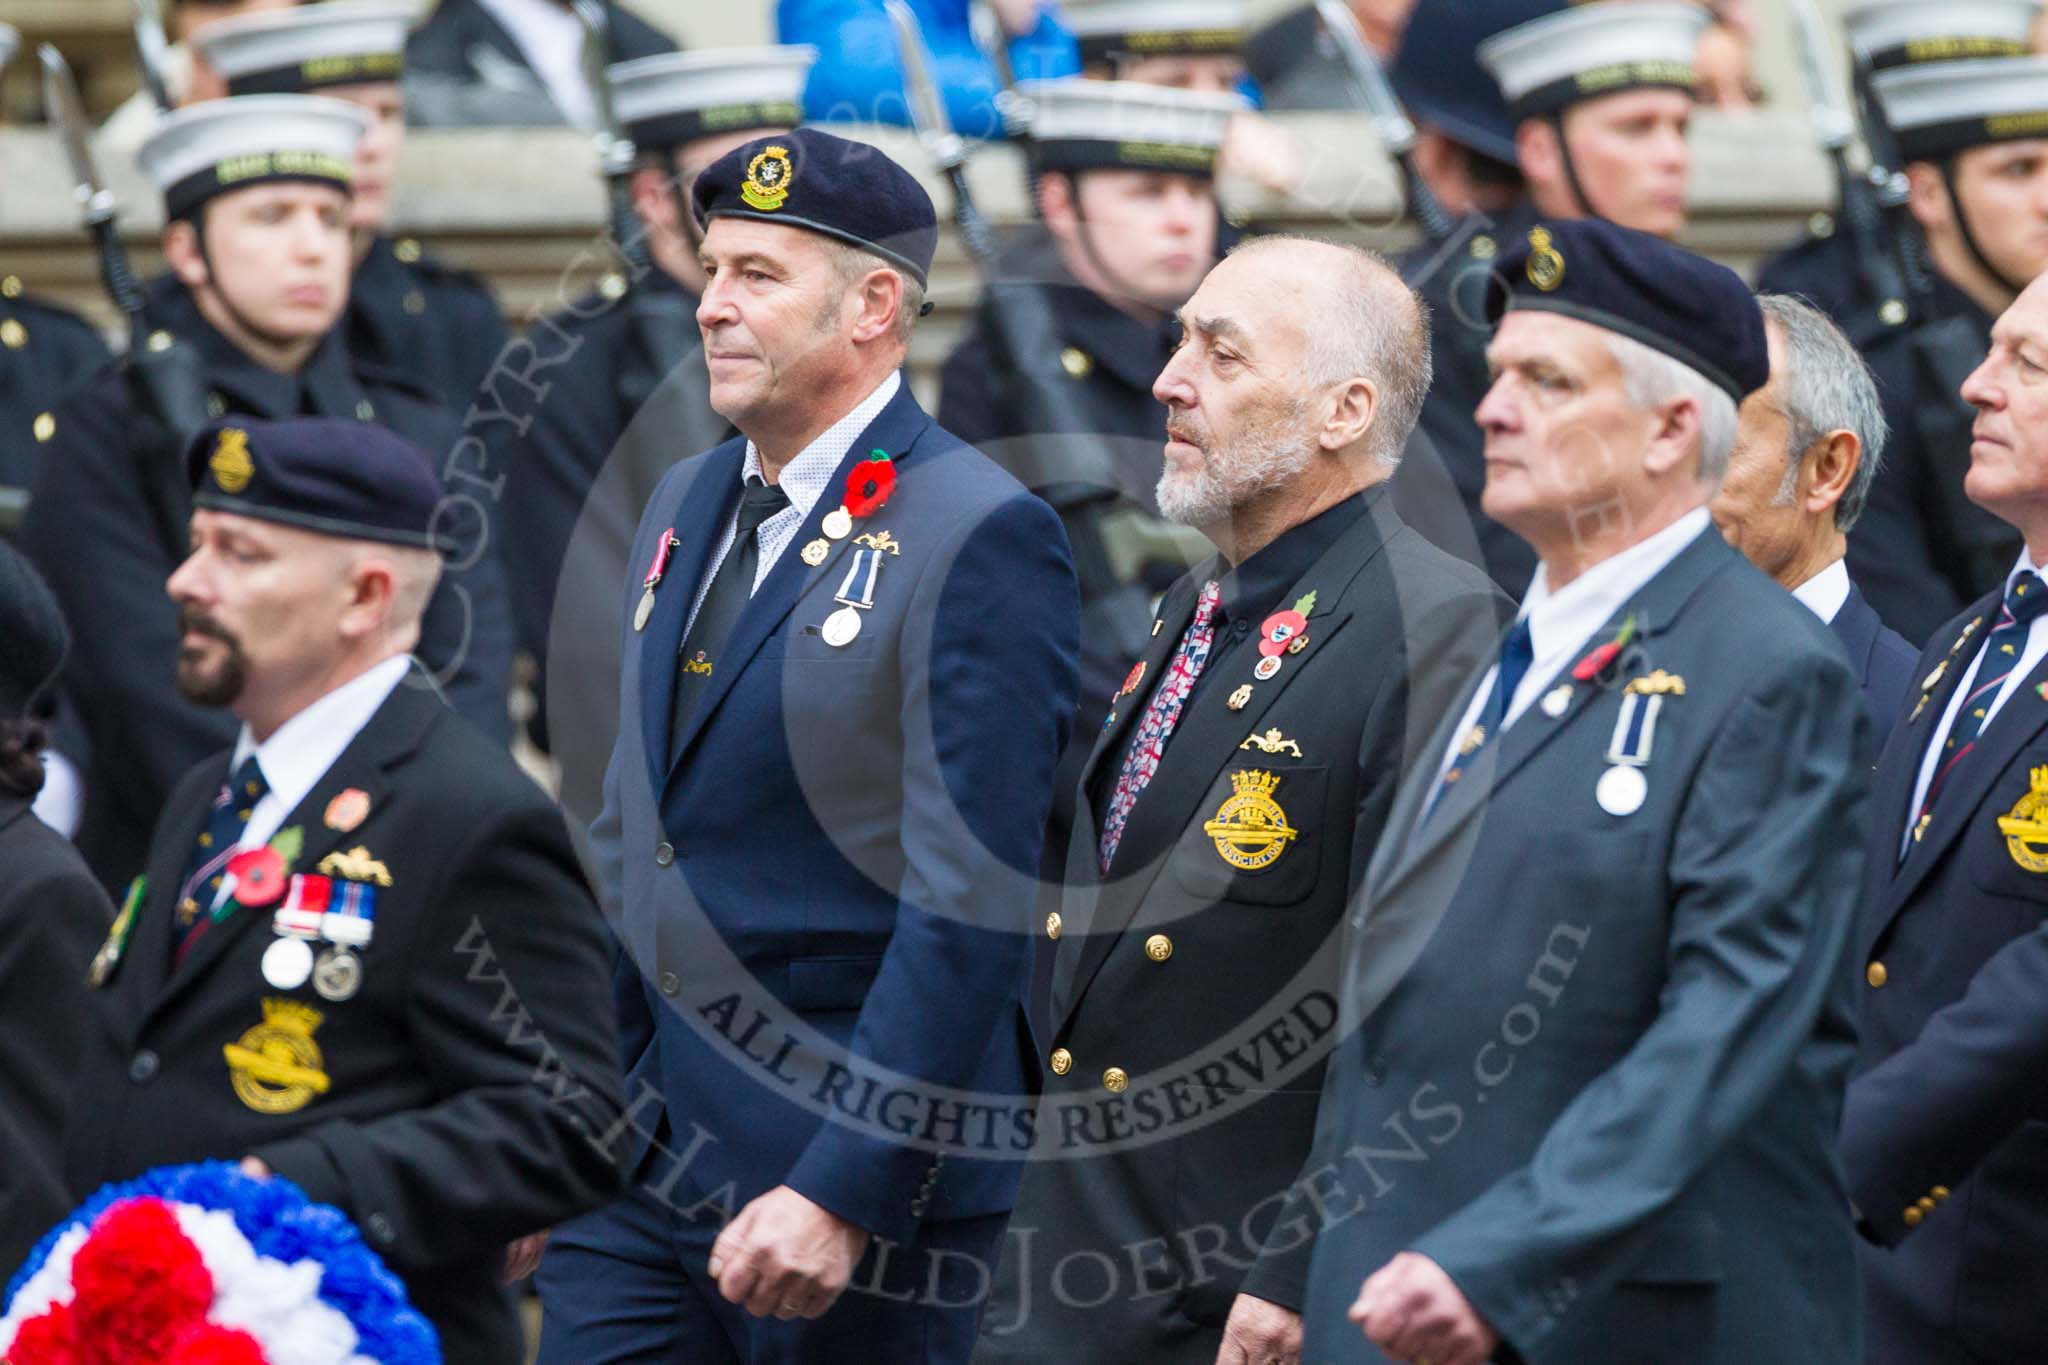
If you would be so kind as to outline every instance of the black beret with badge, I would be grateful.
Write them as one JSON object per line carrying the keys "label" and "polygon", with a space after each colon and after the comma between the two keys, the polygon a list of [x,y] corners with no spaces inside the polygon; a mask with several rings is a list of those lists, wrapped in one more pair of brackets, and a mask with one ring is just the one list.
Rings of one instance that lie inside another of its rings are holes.
{"label": "black beret with badge", "polygon": [[164,195],[167,220],[188,218],[213,197],[261,184],[284,181],[328,185],[346,192],[352,187],[355,151],[368,128],[368,115],[345,101],[316,95],[279,94],[242,96],[201,102],[164,115],[137,152],[138,165]]}
{"label": "black beret with badge", "polygon": [[1769,358],[1762,311],[1751,288],[1730,269],[1659,238],[1597,219],[1540,223],[1501,252],[1489,298],[1489,317],[1495,321],[1508,311],[1541,311],[1565,316],[1626,336],[1682,363],[1728,393],[1737,404],[1769,381]]}
{"label": "black beret with badge", "polygon": [[7,541],[0,539],[0,718],[27,716],[55,681],[68,648],[69,636],[65,620],[51,591],[29,561]]}
{"label": "black beret with badge", "polygon": [[1026,139],[1026,151],[1035,172],[1110,169],[1173,172],[1211,178],[1232,116],[1250,105],[1239,95],[1184,91],[1134,82],[1077,78],[1026,82],[1017,85],[1017,99],[1005,117],[1011,132]]}
{"label": "black beret with badge", "polygon": [[1478,45],[1478,61],[1494,77],[1514,118],[1549,117],[1578,102],[1637,89],[1666,88],[1691,93],[1698,83],[1693,59],[1699,37],[1713,19],[1702,5],[1657,0],[1599,0],[1595,3],[1575,5],[1502,31]]}
{"label": "black beret with badge", "polygon": [[804,90],[819,50],[805,44],[658,54],[613,65],[605,71],[618,121],[637,148],[643,151],[676,147],[702,137],[794,127],[801,122]]}
{"label": "black beret with badge", "polygon": [[196,33],[191,42],[226,81],[230,95],[309,93],[333,87],[400,80],[404,69],[404,51],[411,22],[420,9],[418,0],[326,0],[319,4],[232,16],[207,25]]}
{"label": "black beret with badge", "polygon": [[196,505],[339,537],[434,549],[444,548],[434,532],[445,493],[426,452],[382,426],[343,419],[296,418],[271,421],[241,418],[210,428],[194,440],[185,457]]}
{"label": "black beret with badge", "polygon": [[877,254],[910,273],[922,287],[926,282],[939,235],[934,203],[917,179],[877,148],[812,128],[800,128],[751,141],[704,169],[692,189],[693,210],[701,226],[720,216],[751,219],[809,230]]}

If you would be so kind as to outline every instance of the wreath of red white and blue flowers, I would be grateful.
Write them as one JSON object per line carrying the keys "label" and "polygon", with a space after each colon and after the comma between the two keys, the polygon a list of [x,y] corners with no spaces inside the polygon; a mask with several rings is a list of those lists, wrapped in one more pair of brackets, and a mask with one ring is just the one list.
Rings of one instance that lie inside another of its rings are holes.
{"label": "wreath of red white and blue flowers", "polygon": [[224,1162],[153,1170],[136,1181],[105,1187],[44,1238],[8,1285],[5,1316],[0,1316],[0,1357],[10,1365],[439,1365],[441,1354],[433,1327],[408,1304],[403,1287],[336,1208],[313,1203],[289,1180],[250,1178]]}

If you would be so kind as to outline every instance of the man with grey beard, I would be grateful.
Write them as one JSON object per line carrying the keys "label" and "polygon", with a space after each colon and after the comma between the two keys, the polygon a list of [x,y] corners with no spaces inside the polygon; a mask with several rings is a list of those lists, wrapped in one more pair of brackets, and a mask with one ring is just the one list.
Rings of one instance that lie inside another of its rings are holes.
{"label": "man with grey beard", "polygon": [[1427,309],[1378,256],[1352,248],[1288,237],[1248,242],[1216,267],[1181,312],[1184,338],[1153,389],[1170,413],[1158,503],[1166,516],[1202,531],[1217,551],[1170,590],[1108,713],[1081,779],[1062,902],[1044,928],[1056,945],[1039,1140],[1012,1220],[977,1361],[1263,1363],[1297,1358],[1299,1295],[1234,1301],[1241,1277],[1265,1247],[1277,1263],[1292,1244],[1306,1273],[1307,1228],[1274,1227],[1272,1215],[1310,1146],[1324,1058],[1333,1043],[1338,928],[1404,770],[1454,694],[1452,680],[1490,655],[1508,604],[1480,572],[1437,551],[1396,517],[1385,490],[1431,380]]}

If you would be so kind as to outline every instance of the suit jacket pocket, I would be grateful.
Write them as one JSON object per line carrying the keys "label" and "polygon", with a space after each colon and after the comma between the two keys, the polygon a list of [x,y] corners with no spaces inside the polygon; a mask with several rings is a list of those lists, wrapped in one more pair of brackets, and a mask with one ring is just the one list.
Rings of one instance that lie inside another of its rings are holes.
{"label": "suit jacket pocket", "polygon": [[788,964],[790,1006],[799,1011],[857,1010],[862,1007],[884,960],[878,955],[813,957],[793,959]]}
{"label": "suit jacket pocket", "polygon": [[1182,890],[1203,901],[1274,907],[1298,905],[1315,891],[1324,858],[1329,767],[1260,762],[1255,754],[1241,754],[1224,770],[1198,807],[1173,854],[1174,874]]}
{"label": "suit jacket pocket", "polygon": [[2048,1278],[2048,1232],[2040,1211],[2048,1199],[2048,1122],[2024,1121],[1985,1161],[1970,1182],[1936,1217],[1966,1217],[1957,1279],[1956,1334],[1972,1351],[1987,1360],[2036,1360],[2048,1335],[2048,1310],[2039,1291]]}

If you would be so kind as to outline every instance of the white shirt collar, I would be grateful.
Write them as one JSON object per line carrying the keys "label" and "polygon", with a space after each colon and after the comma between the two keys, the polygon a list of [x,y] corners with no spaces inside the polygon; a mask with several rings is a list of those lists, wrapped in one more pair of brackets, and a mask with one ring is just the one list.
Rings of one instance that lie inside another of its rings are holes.
{"label": "white shirt collar", "polygon": [[252,814],[237,844],[248,848],[268,842],[395,690],[413,663],[411,655],[399,655],[380,662],[302,709],[259,745],[245,723],[240,732],[229,771],[235,771],[253,752],[269,789]]}
{"label": "white shirt collar", "polygon": [[1838,559],[1792,590],[1794,597],[1810,609],[1824,622],[1832,622],[1846,603],[1851,591],[1851,581],[1845,560]]}
{"label": "white shirt collar", "polygon": [[[1547,567],[1539,564],[1519,615],[1529,622],[1534,659],[1538,662],[1576,647],[1601,628],[1621,607],[1710,525],[1709,513],[1703,506],[1686,513],[1668,527],[1582,572],[1564,587],[1553,592],[1548,585]],[[1531,674],[1542,674],[1540,667],[1531,669]]]}
{"label": "white shirt collar", "polygon": [[2030,549],[2023,547],[2015,564],[2008,574],[2004,584],[2004,597],[2009,598],[2016,580],[2024,574],[2032,573],[2038,575],[2043,575],[2042,569],[2032,561]]}
{"label": "white shirt collar", "polygon": [[[901,385],[900,373],[892,370],[871,393],[794,457],[781,470],[777,482],[791,502],[798,523],[807,518],[857,438],[895,397]],[[753,440],[747,440],[741,478],[765,477],[759,452]]]}
{"label": "white shirt collar", "polygon": [[569,123],[575,127],[595,128],[598,109],[582,69],[583,28],[574,12],[549,0],[482,0],[485,9],[506,29]]}

